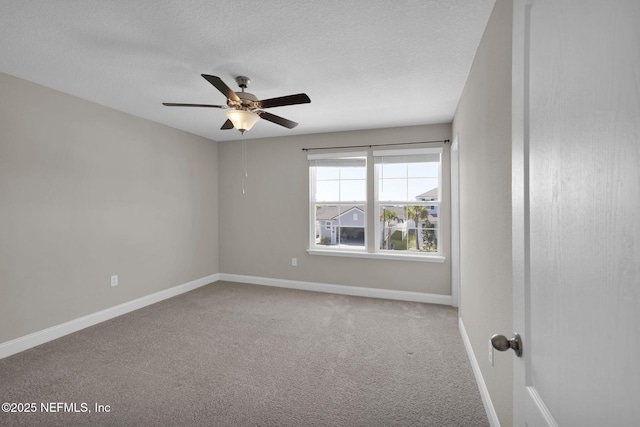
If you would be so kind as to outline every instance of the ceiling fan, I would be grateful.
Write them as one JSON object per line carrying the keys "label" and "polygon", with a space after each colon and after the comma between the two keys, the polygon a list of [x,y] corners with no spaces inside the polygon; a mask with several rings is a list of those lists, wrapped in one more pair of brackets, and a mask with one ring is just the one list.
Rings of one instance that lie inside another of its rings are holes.
{"label": "ceiling fan", "polygon": [[260,118],[290,129],[296,127],[298,123],[270,113],[262,110],[267,108],[299,104],[310,103],[310,99],[306,94],[302,93],[280,97],[260,100],[254,95],[245,91],[251,80],[245,76],[239,76],[234,79],[241,89],[241,92],[235,92],[228,87],[219,77],[205,74],[201,75],[223,94],[228,98],[226,105],[193,104],[177,103],[162,103],[166,106],[197,107],[231,109],[226,113],[227,119],[221,128],[223,130],[236,128],[242,133],[251,129]]}

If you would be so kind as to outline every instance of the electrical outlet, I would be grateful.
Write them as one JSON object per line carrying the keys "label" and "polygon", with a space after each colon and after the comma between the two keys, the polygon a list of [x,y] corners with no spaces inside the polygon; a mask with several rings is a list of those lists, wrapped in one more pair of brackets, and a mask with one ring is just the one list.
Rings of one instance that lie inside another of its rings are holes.
{"label": "electrical outlet", "polygon": [[292,258],[291,261],[291,265],[292,267],[296,267],[297,265],[297,258]]}
{"label": "electrical outlet", "polygon": [[488,358],[491,365],[492,366],[494,366],[494,348],[490,340],[489,343],[489,349]]}
{"label": "electrical outlet", "polygon": [[118,275],[112,275],[111,278],[111,287],[119,286],[118,285]]}

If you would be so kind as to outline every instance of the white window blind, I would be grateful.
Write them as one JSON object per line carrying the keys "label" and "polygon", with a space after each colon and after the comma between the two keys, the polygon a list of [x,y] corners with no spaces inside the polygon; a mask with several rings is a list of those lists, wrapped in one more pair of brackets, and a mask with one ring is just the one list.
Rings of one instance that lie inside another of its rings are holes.
{"label": "white window blind", "polygon": [[382,150],[373,152],[374,159],[374,163],[377,164],[419,163],[440,162],[440,160],[442,149],[438,148],[428,148],[424,149],[398,150]]}

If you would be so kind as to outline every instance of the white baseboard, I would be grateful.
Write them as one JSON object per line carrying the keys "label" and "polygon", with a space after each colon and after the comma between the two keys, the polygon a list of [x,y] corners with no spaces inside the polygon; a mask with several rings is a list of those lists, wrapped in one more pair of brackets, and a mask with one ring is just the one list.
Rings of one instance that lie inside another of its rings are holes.
{"label": "white baseboard", "polygon": [[472,368],[481,396],[485,410],[491,427],[501,427],[494,407],[480,369],[479,365],[472,348],[470,341],[463,323],[462,318],[459,318],[459,328]]}
{"label": "white baseboard", "polygon": [[448,295],[433,294],[416,292],[360,287],[311,282],[281,279],[275,279],[262,277],[220,273],[219,280],[277,287],[296,289],[327,293],[395,300],[438,304],[447,305],[452,305],[452,297]]}
{"label": "white baseboard", "polygon": [[4,358],[17,353],[94,325],[144,307],[178,295],[195,289],[219,280],[219,274],[217,273],[205,277],[158,292],[73,320],[12,340],[0,344],[0,359]]}
{"label": "white baseboard", "polygon": [[452,296],[414,292],[339,285],[239,275],[231,274],[217,273],[199,279],[158,292],[91,314],[9,341],[0,344],[0,359],[4,358],[36,346],[144,307],[181,294],[220,280],[286,288],[347,295],[447,305],[452,305]]}

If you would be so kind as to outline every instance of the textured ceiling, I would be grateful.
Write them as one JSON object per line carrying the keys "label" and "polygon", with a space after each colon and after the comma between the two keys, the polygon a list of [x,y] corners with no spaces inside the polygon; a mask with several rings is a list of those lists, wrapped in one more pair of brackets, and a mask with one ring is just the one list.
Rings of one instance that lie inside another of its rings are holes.
{"label": "textured ceiling", "polygon": [[301,123],[292,131],[261,119],[245,137],[250,138],[450,122],[453,116],[477,48],[495,0],[251,0],[55,0],[0,0],[0,71],[107,106],[219,141],[241,138],[238,130],[218,130],[226,118],[224,109],[165,107],[162,102],[225,104],[225,97],[199,75],[204,73],[220,76],[233,90],[238,90],[233,77],[246,74],[253,80],[247,91],[262,99],[304,92],[311,98],[311,104],[271,108],[270,112]]}

